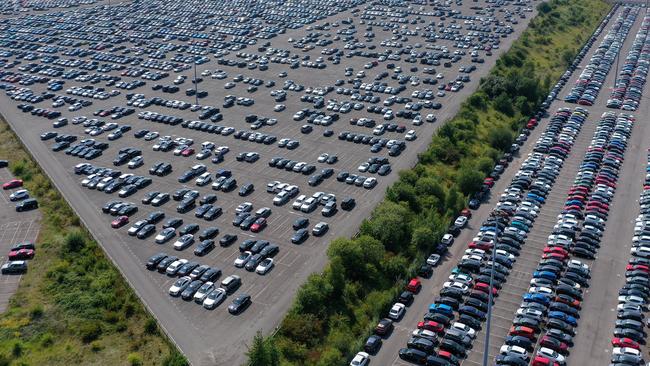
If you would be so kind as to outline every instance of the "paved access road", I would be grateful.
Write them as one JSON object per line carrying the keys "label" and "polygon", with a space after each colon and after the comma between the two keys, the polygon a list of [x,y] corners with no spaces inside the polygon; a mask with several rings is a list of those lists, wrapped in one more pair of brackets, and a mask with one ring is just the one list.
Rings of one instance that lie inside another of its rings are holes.
{"label": "paved access road", "polygon": [[[0,190],[0,265],[5,263],[9,259],[7,257],[11,247],[18,242],[29,241],[36,242],[40,226],[41,217],[39,210],[34,210],[23,212],[16,212],[15,207],[16,203],[10,201],[9,195],[18,189]],[[18,288],[22,275],[4,275],[0,274],[0,312],[4,312],[7,308],[11,297]],[[7,168],[0,168],[0,184],[8,181],[14,178]],[[27,264],[29,270],[31,262]]]}

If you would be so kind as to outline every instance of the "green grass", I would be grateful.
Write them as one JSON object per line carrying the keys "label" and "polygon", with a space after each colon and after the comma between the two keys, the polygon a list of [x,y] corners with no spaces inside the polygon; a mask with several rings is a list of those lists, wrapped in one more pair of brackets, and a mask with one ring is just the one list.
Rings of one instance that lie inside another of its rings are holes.
{"label": "green grass", "polygon": [[37,255],[29,264],[29,271],[22,279],[17,292],[13,297],[6,312],[0,315],[0,365],[171,365],[186,365],[185,359],[159,330],[154,319],[148,314],[134,293],[81,224],[78,218],[20,143],[5,121],[0,121],[0,158],[10,160],[10,170],[25,181],[25,187],[37,197],[43,217],[37,243]]}
{"label": "green grass", "polygon": [[451,221],[465,205],[468,197],[480,188],[482,181],[544,98],[610,8],[608,4],[600,0],[552,0],[541,7],[541,14],[531,21],[531,25],[498,61],[494,69],[481,81],[479,89],[461,107],[457,115],[440,128],[427,150],[419,156],[419,162],[413,169],[400,172],[400,179],[387,190],[386,198],[361,225],[359,238],[338,239],[331,243],[328,251],[329,263],[321,274],[312,274],[298,292],[295,302],[276,335],[265,340],[256,339],[248,355],[253,366],[283,365],[318,366],[345,365],[358,350],[380,317],[385,316],[397,293],[445,232]]}

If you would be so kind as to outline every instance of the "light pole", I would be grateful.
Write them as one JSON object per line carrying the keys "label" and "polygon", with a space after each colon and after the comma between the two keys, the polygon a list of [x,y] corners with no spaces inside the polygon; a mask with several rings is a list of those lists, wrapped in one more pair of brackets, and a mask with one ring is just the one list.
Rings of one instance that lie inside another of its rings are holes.
{"label": "light pole", "polygon": [[489,286],[487,319],[486,328],[486,337],[484,345],[483,362],[483,366],[488,366],[489,358],[489,348],[491,328],[491,321],[493,302],[493,285],[495,266],[496,250],[496,246],[498,241],[498,237],[499,223],[498,218],[504,216],[505,212],[498,210],[494,212],[493,211],[492,215],[495,219],[495,236],[496,238],[492,248],[492,262],[491,266]]}
{"label": "light pole", "polygon": [[195,104],[198,105],[198,85],[197,74],[196,61],[196,57],[195,55],[193,59],[194,71],[194,77],[195,95]]}

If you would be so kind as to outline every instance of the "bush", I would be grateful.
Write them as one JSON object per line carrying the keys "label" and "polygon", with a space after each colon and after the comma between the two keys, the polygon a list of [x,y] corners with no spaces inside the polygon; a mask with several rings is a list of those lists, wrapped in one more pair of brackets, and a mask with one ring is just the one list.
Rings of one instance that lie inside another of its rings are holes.
{"label": "bush", "polygon": [[477,192],[480,188],[482,184],[483,180],[483,174],[476,170],[469,168],[464,168],[459,171],[457,180],[459,189],[464,195],[468,195],[472,193]]}
{"label": "bush", "polygon": [[143,362],[141,357],[139,354],[135,353],[131,353],[127,356],[127,360],[130,366],[141,366]]}
{"label": "bush", "polygon": [[150,335],[155,334],[158,332],[158,327],[156,321],[151,317],[147,317],[146,321],[145,322],[145,327],[144,329],[145,333]]}
{"label": "bush", "polygon": [[495,109],[500,112],[508,116],[513,116],[514,114],[513,102],[507,94],[501,93],[493,101]]}
{"label": "bush", "polygon": [[79,327],[79,333],[83,342],[85,343],[89,343],[97,339],[101,336],[102,331],[101,327],[98,322],[91,321],[87,321]]}
{"label": "bush", "polygon": [[511,132],[507,129],[503,127],[501,127],[490,130],[488,137],[490,145],[494,148],[501,151],[508,151],[513,141],[513,136]]}
{"label": "bush", "polygon": [[163,366],[189,366],[189,364],[186,358],[179,352],[175,350],[173,350],[171,354],[165,358],[163,362]]}
{"label": "bush", "polygon": [[86,246],[85,240],[85,236],[80,231],[76,230],[69,233],[68,234],[65,239],[65,247],[68,252],[75,253],[79,251]]}
{"label": "bush", "polygon": [[92,351],[96,353],[102,350],[103,348],[103,347],[99,341],[93,341],[90,343],[91,351]]}

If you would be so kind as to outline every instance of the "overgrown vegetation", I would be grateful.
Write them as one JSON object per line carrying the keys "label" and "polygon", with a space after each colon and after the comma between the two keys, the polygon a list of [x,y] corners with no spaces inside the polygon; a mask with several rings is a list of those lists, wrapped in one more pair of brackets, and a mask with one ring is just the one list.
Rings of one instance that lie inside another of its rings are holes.
{"label": "overgrown vegetation", "polygon": [[81,224],[78,218],[31,157],[27,154],[5,121],[0,121],[0,157],[10,160],[10,170],[24,180],[26,188],[38,198],[43,218],[37,242],[37,256],[29,263],[29,271],[22,279],[18,290],[5,313],[0,315],[0,365],[159,365],[178,366],[187,365],[187,361],[164,336],[131,289]]}
{"label": "overgrown vegetation", "polygon": [[[496,67],[481,82],[479,89],[462,106],[457,116],[440,128],[427,151],[421,154],[419,164],[410,170],[400,172],[400,180],[387,190],[386,198],[361,225],[360,236],[354,239],[338,239],[332,242],[327,253],[330,261],[322,273],[311,275],[299,291],[294,304],[274,337],[264,340],[257,338],[248,354],[253,365],[344,365],[361,347],[365,336],[369,335],[378,318],[385,314],[406,279],[414,273],[416,267],[444,234],[451,220],[465,205],[468,196],[479,189],[483,179],[512,142],[519,130],[538,106],[609,9],[609,5],[599,0],[553,0],[539,6],[539,15],[531,21],[529,28],[498,61]],[[279,352],[280,360],[274,357]]]}

